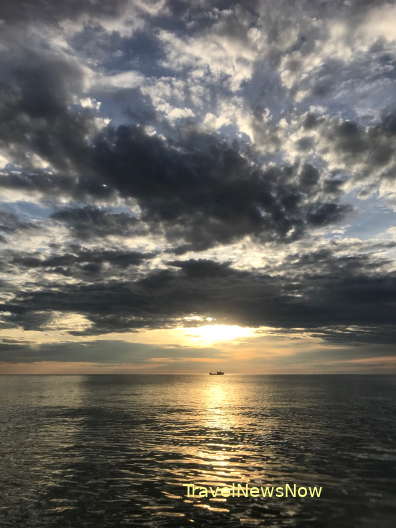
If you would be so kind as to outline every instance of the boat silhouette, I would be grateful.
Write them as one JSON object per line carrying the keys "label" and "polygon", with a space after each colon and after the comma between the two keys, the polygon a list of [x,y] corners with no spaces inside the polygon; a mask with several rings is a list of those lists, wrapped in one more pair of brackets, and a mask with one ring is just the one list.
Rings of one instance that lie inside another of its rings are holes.
{"label": "boat silhouette", "polygon": [[217,371],[213,371],[209,372],[209,375],[224,375],[224,371],[218,370]]}

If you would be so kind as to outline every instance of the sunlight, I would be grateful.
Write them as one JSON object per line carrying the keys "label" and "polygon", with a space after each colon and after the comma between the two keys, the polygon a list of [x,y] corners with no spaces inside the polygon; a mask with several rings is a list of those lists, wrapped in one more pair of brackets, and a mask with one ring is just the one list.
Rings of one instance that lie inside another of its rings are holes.
{"label": "sunlight", "polygon": [[231,341],[254,336],[255,332],[254,329],[246,327],[241,327],[237,325],[211,324],[213,325],[204,325],[199,327],[187,328],[180,328],[180,329],[192,344],[199,345],[208,345],[220,342]]}

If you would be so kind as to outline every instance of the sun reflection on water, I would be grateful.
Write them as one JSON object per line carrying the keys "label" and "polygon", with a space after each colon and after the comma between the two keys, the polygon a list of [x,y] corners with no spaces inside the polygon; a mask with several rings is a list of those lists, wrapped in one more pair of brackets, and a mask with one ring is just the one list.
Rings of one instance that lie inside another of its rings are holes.
{"label": "sun reflection on water", "polygon": [[203,406],[206,410],[206,417],[208,425],[221,429],[228,429],[235,425],[235,417],[230,406],[227,388],[222,380],[216,379],[214,383],[211,383],[207,389],[203,403]]}
{"label": "sun reflection on water", "polygon": [[[76,518],[88,519],[105,508],[117,517],[117,526],[127,515],[130,525],[146,524],[154,527],[153,519],[165,518],[173,526],[183,518],[188,522],[197,521],[197,526],[223,526],[218,516],[227,512],[228,526],[253,525],[259,520],[271,521],[275,511],[283,514],[284,523],[275,525],[284,528],[296,525],[292,519],[301,519],[304,503],[259,501],[245,498],[186,496],[185,484],[218,487],[249,483],[253,486],[277,485],[287,482],[315,483],[334,487],[337,479],[317,465],[306,468],[312,454],[306,450],[314,439],[327,437],[331,423],[323,420],[322,413],[327,412],[327,400],[318,407],[312,400],[323,386],[307,377],[302,380],[259,379],[230,376],[207,376],[190,377],[84,377],[76,381],[74,377],[4,380],[3,401],[18,403],[20,411],[12,415],[13,429],[5,428],[1,443],[12,454],[15,445],[24,448],[25,460],[3,457],[3,484],[12,477],[32,501],[36,495],[48,515],[61,515],[71,521]],[[31,420],[30,435],[25,435],[27,416]],[[13,508],[19,500],[19,494],[8,500]],[[340,438],[345,439],[344,430],[339,429]],[[330,398],[332,393],[328,390],[324,395]],[[32,397],[35,404],[33,410],[30,404]],[[107,526],[115,525],[112,518]],[[322,463],[322,452],[317,462]]]}
{"label": "sun reflection on water", "polygon": [[203,388],[200,411],[197,415],[197,427],[204,430],[205,442],[195,446],[193,457],[200,460],[200,467],[196,474],[196,481],[203,485],[225,485],[233,481],[241,481],[243,477],[238,460],[238,453],[244,452],[244,446],[235,441],[235,433],[240,427],[239,420],[243,417],[236,411],[240,400],[240,395],[233,389],[233,385],[227,382],[226,378],[210,378]]}

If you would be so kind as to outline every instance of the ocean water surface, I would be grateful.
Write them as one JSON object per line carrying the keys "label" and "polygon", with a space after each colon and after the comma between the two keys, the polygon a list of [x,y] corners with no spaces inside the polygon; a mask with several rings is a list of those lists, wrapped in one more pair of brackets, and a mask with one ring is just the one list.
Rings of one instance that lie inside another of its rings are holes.
{"label": "ocean water surface", "polygon": [[[396,376],[199,376],[104,375],[100,376],[0,376],[0,527],[7,527],[169,527],[333,527],[392,527],[396,525]],[[187,498],[184,484],[193,482],[200,485],[223,486],[238,482],[254,485],[277,485],[292,484],[324,487],[321,498]]]}

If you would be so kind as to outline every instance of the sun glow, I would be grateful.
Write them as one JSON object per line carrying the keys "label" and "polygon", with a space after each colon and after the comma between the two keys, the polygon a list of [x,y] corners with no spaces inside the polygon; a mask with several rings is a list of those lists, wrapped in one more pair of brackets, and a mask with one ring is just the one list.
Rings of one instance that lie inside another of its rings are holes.
{"label": "sun glow", "polygon": [[254,329],[246,327],[242,327],[235,325],[211,324],[213,325],[205,325],[197,327],[180,329],[184,334],[184,335],[193,345],[208,345],[220,342],[226,342],[254,336]]}

